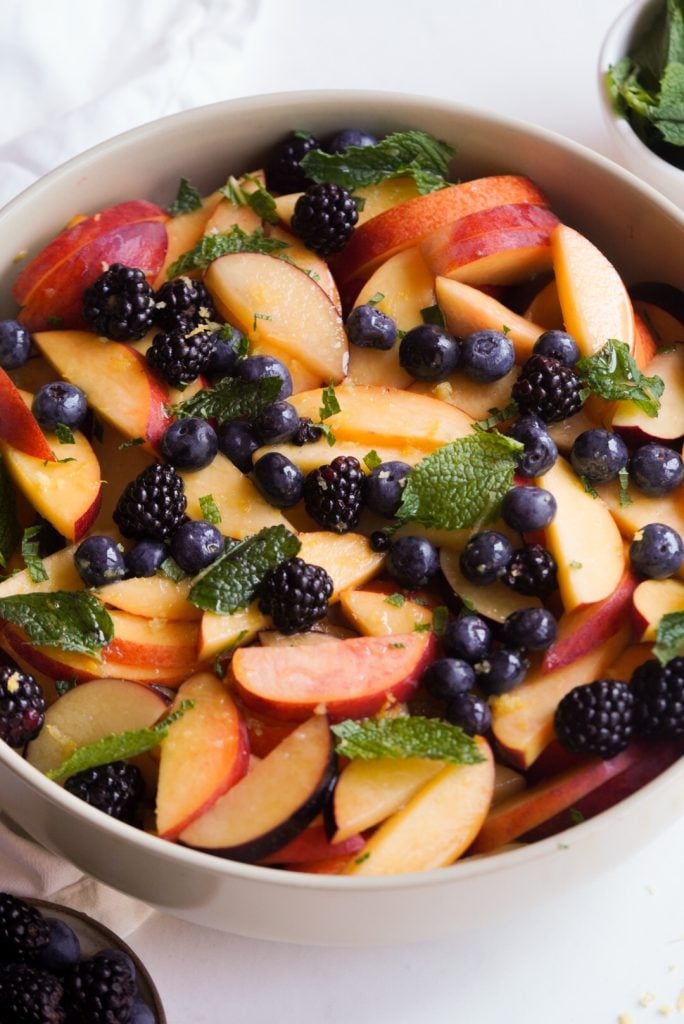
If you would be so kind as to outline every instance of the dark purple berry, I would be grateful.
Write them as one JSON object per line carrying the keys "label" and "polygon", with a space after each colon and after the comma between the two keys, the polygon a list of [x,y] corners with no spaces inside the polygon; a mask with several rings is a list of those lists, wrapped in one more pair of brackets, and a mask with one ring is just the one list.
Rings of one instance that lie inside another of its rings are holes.
{"label": "dark purple berry", "polygon": [[436,576],[439,570],[439,554],[434,544],[426,538],[418,535],[407,535],[395,539],[391,546],[387,562],[387,567],[392,576],[405,588],[412,590],[424,587]]}
{"label": "dark purple berry", "polygon": [[172,556],[181,568],[190,575],[194,575],[210,565],[220,556],[224,548],[224,541],[222,535],[216,526],[203,520],[192,520],[183,524],[175,531],[170,540],[170,551]]}
{"label": "dark purple berry", "polygon": [[492,382],[500,379],[508,374],[515,364],[515,349],[513,343],[505,333],[489,329],[484,329],[473,332],[464,338],[461,345],[461,368],[466,375],[476,381],[484,383]]}
{"label": "dark purple berry", "polygon": [[472,582],[482,585],[490,584],[501,577],[513,554],[513,548],[507,537],[497,531],[490,530],[477,533],[469,539],[460,557],[460,568],[466,578]]}
{"label": "dark purple berry", "polygon": [[126,565],[124,555],[120,545],[114,538],[104,535],[92,535],[80,543],[74,554],[74,561],[76,568],[87,587],[101,587],[113,582],[123,579],[126,574]]}
{"label": "dark purple berry", "polygon": [[438,381],[445,380],[456,368],[460,359],[460,342],[444,328],[433,324],[422,324],[408,331],[401,340],[399,348],[399,361],[401,366],[413,377],[419,380]]}

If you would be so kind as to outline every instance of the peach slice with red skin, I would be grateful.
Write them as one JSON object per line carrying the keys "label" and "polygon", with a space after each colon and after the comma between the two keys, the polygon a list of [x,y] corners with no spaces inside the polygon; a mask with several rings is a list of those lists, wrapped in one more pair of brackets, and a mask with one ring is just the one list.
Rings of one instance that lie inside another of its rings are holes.
{"label": "peach slice with red skin", "polygon": [[74,558],[75,546],[69,546],[44,558],[42,564],[48,579],[40,582],[34,582],[27,568],[9,576],[0,583],[0,598],[22,594],[51,592],[60,590],[73,591],[84,589],[85,585],[74,564]]}
{"label": "peach slice with red skin", "polygon": [[279,850],[261,859],[260,863],[267,865],[289,865],[293,864],[304,865],[328,860],[332,858],[346,858],[358,854],[363,850],[366,840],[359,834],[352,835],[342,841],[331,842],[327,837],[324,826],[314,824],[307,828]]}
{"label": "peach slice with red skin", "polygon": [[136,616],[150,616],[151,612],[155,618],[186,621],[199,620],[203,612],[187,600],[192,583],[191,579],[176,581],[163,574],[156,574],[149,577],[133,577],[107,584],[95,592],[105,604]]}
{"label": "peach slice with red skin", "polygon": [[242,647],[235,651],[231,664],[231,672],[238,692],[246,705],[286,720],[302,720],[317,709],[324,708],[333,720],[373,715],[388,703],[409,699],[415,692],[422,672],[435,656],[436,640],[432,633],[411,633],[388,636],[352,638],[333,645],[281,648]]}
{"label": "peach slice with red skin", "polygon": [[672,578],[657,580],[645,580],[636,587],[633,597],[635,629],[637,636],[642,643],[655,641],[659,624],[664,615],[684,611],[684,583]]}
{"label": "peach slice with red skin", "polygon": [[190,621],[177,621],[144,617],[113,609],[109,613],[114,625],[114,638],[103,650],[102,655],[105,662],[111,666],[119,663],[136,665],[140,667],[156,667],[191,671],[197,663],[198,623]]}
{"label": "peach slice with red skin", "polygon": [[192,701],[193,707],[170,726],[168,734],[162,742],[156,802],[156,817],[157,831],[161,838],[174,839],[193,821],[199,817],[246,774],[249,761],[249,748],[245,726],[240,712],[224,684],[210,673],[200,673],[189,678],[180,686],[172,710],[183,700]]}
{"label": "peach slice with red skin", "polygon": [[18,452],[49,462],[55,462],[55,456],[42,431],[20,391],[4,369],[0,368],[0,440]]}
{"label": "peach slice with red skin", "polygon": [[684,350],[680,345],[675,348],[657,352],[645,368],[645,373],[649,376],[659,376],[665,385],[663,393],[659,401],[660,407],[655,417],[649,416],[634,403],[628,400],[620,400],[613,404],[612,429],[618,431],[628,443],[642,444],[650,440],[665,441],[672,441],[684,435]]}
{"label": "peach slice with red skin", "polygon": [[437,301],[444,315],[448,329],[458,337],[464,337],[477,330],[488,329],[499,331],[507,330],[507,335],[514,344],[517,362],[522,363],[530,357],[535,343],[545,328],[512,311],[496,298],[466,283],[440,276],[435,281]]}
{"label": "peach slice with red skin", "polygon": [[409,633],[418,627],[429,627],[432,621],[432,612],[430,608],[406,598],[401,602],[392,603],[391,594],[371,590],[351,589],[343,592],[340,596],[341,608],[347,620],[364,636],[385,636],[399,633]]}

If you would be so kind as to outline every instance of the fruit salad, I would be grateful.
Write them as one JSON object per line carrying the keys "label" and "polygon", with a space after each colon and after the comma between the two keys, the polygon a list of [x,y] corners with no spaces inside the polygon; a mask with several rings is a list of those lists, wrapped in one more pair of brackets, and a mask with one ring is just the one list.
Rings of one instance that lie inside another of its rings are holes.
{"label": "fruit salad", "polygon": [[29,255],[13,283],[16,317],[0,322],[0,612],[0,739],[78,799],[164,840],[239,861],[309,872],[370,876],[424,871],[561,832],[617,802],[675,763],[684,749],[684,358],[681,292],[665,281],[629,287],[593,241],[559,219],[539,185],[513,172],[457,182],[451,147],[417,129],[378,137],[354,127],[322,141],[300,130],[275,141],[261,169],[226,167],[226,179],[204,196],[184,177],[175,198],[125,197],[108,209],[78,212],[45,248]]}

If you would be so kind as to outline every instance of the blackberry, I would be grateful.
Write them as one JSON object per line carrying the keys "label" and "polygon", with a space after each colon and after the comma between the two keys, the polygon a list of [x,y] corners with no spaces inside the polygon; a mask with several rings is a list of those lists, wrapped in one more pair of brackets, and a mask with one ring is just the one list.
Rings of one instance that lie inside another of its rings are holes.
{"label": "blackberry", "polygon": [[24,963],[19,963],[0,968],[0,1021],[15,1024],[63,1024],[66,1018],[62,1003],[64,991],[61,981],[53,974]]}
{"label": "blackberry", "polygon": [[514,551],[511,559],[505,569],[501,578],[509,586],[518,592],[528,596],[544,596],[554,591],[557,587],[557,567],[553,556],[542,546],[538,544],[533,544]]}
{"label": "blackberry", "polygon": [[581,379],[575,370],[555,359],[537,354],[528,359],[512,389],[512,396],[521,412],[534,414],[547,423],[563,420],[579,411],[583,404]]}
{"label": "blackberry", "polygon": [[41,687],[33,677],[11,666],[1,666],[0,671],[0,739],[7,743],[10,747],[19,748],[39,734],[44,723],[46,704]]}
{"label": "blackberry", "polygon": [[96,333],[117,341],[139,340],[147,333],[153,322],[155,307],[154,293],[142,270],[115,263],[105,271],[83,293],[83,320]]}
{"label": "blackberry", "polygon": [[75,1024],[126,1024],[130,1020],[135,994],[136,985],[127,967],[117,958],[103,954],[81,962],[66,975],[64,981],[64,1001],[69,1013],[69,1021]]}
{"label": "blackberry", "polygon": [[635,718],[637,732],[642,736],[655,739],[663,739],[684,735],[684,657],[674,657],[663,667],[657,660],[650,660],[638,667],[632,675],[631,688],[636,700]]}
{"label": "blackberry", "polygon": [[572,752],[579,754],[590,754],[606,759],[612,758],[626,748],[634,734],[635,696],[626,682],[613,679],[601,679],[573,688],[560,702],[554,715],[554,725],[559,742]]}
{"label": "blackberry", "polygon": [[293,132],[274,146],[266,160],[264,166],[267,187],[269,191],[283,194],[304,191],[312,182],[300,166],[300,162],[306,154],[312,150],[320,148],[320,143],[314,136],[301,132]]}
{"label": "blackberry", "polygon": [[50,937],[50,926],[39,911],[23,900],[6,892],[0,892],[0,955],[8,960],[12,959],[31,960],[38,956],[48,945]]}
{"label": "blackberry", "polygon": [[267,574],[261,586],[259,603],[260,611],[271,615],[275,626],[283,633],[290,634],[307,630],[317,621],[324,617],[334,588],[333,582],[327,572],[321,567],[307,563],[300,558],[294,557],[282,563]]}
{"label": "blackberry", "polygon": [[137,822],[144,789],[142,775],[138,767],[123,761],[115,761],[76,773],[65,781],[65,789],[90,805],[118,820],[133,824]]}
{"label": "blackberry", "polygon": [[355,201],[347,190],[340,186],[328,183],[311,185],[296,202],[291,222],[292,229],[305,244],[318,255],[324,258],[341,250],[349,240],[358,219],[358,212]]}
{"label": "blackberry", "polygon": [[320,525],[334,532],[343,533],[357,525],[361,514],[364,474],[360,462],[353,456],[339,456],[329,464],[324,465],[309,473],[305,479],[303,493],[306,511]]}
{"label": "blackberry", "polygon": [[186,500],[182,481],[173,467],[155,463],[148,467],[127,486],[119,499],[113,514],[114,521],[123,535],[129,538],[167,540],[185,520]]}
{"label": "blackberry", "polygon": [[157,333],[150,348],[146,351],[146,358],[151,367],[170,384],[175,387],[193,382],[206,368],[216,348],[217,342],[217,332],[194,325],[190,320],[182,319],[177,321],[173,329]]}
{"label": "blackberry", "polygon": [[178,324],[179,320],[188,320],[195,325],[208,321],[214,321],[218,318],[211,297],[203,282],[183,276],[164,283],[155,294],[154,320],[165,331],[173,330]]}
{"label": "blackberry", "polygon": [[291,439],[291,442],[300,448],[306,444],[315,442],[322,436],[322,429],[317,425],[308,417],[301,417],[297,429]]}

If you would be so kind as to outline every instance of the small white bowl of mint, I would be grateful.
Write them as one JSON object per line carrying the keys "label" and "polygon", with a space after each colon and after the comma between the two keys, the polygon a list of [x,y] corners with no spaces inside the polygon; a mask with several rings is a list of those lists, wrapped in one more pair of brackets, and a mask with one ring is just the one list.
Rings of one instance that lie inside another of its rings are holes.
{"label": "small white bowl of mint", "polygon": [[684,0],[637,0],[627,7],[611,26],[601,50],[599,67],[601,95],[609,129],[618,148],[621,162],[631,171],[658,189],[680,207],[684,207]]}

